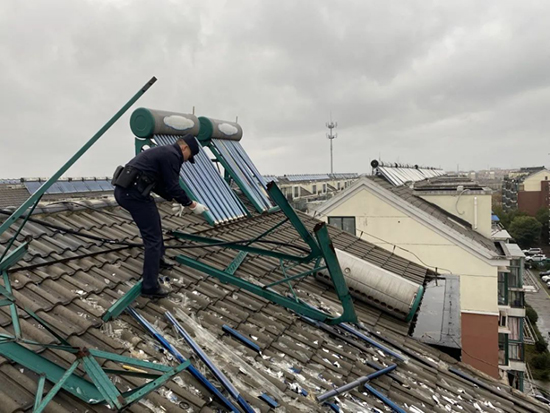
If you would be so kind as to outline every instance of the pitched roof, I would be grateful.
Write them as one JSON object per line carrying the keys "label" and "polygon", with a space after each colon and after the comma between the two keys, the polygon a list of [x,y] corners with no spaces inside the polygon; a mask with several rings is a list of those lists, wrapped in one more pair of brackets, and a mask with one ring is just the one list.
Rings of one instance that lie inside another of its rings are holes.
{"label": "pitched roof", "polygon": [[[276,399],[288,412],[330,410],[316,402],[313,396],[373,372],[376,365],[388,366],[396,360],[367,344],[348,335],[334,336],[305,322],[294,314],[259,297],[186,267],[176,266],[169,273],[174,291],[169,298],[155,301],[139,297],[134,307],[158,327],[187,358],[192,353],[176,338],[162,316],[167,309],[176,314],[183,310],[183,324],[251,404],[266,413],[270,408],[256,397],[264,390]],[[140,278],[143,254],[140,248],[114,246],[106,242],[80,238],[57,229],[47,228],[37,222],[28,222],[21,237],[29,235],[33,238],[28,255],[10,272],[15,298],[20,306],[29,308],[45,319],[73,345],[94,348],[169,364],[173,363],[147,334],[127,314],[103,325],[100,318],[104,311]],[[472,412],[491,406],[510,412],[545,411],[542,404],[457,362],[446,355],[407,336],[408,325],[357,300],[356,309],[360,320],[370,331],[372,337],[404,355],[408,359],[391,374],[372,381],[373,386],[401,406],[413,406],[424,412],[459,408]],[[114,239],[139,242],[138,231],[128,214],[109,200],[83,201],[89,208],[77,205],[61,204],[37,209],[34,218],[59,226],[77,229],[85,233]],[[192,376],[185,372],[157,392],[150,393],[144,401],[129,408],[130,412],[162,411],[177,412],[193,411],[210,412],[218,410],[218,406]],[[215,228],[209,227],[203,219],[188,213],[180,218],[173,215],[169,203],[160,203],[164,227],[169,230],[177,229],[230,240],[256,236],[282,219],[281,213],[258,216]],[[0,410],[8,413],[32,410],[37,379],[35,374],[0,357]],[[415,281],[422,282],[427,270],[333,227],[329,229],[335,246]],[[236,274],[268,282],[279,278],[278,261],[267,257],[249,256]],[[310,301],[326,307],[334,306],[335,294],[330,288],[311,277],[296,283],[296,290]],[[237,254],[233,250],[216,248],[184,250],[184,254],[218,267],[226,267]],[[341,407],[346,411],[370,411],[368,406],[386,410],[380,401],[362,391],[355,390],[339,398]],[[46,410],[52,412],[105,412],[106,407],[85,405],[67,393],[60,392]],[[23,335],[49,344],[54,340],[30,318],[21,314]],[[262,355],[252,351],[221,331],[224,323],[253,339],[262,348]],[[270,235],[271,240],[299,243],[299,237],[286,223]],[[73,356],[47,348],[42,355],[68,367]],[[12,332],[7,307],[0,307],[0,333]],[[458,368],[472,378],[464,380],[448,368]],[[300,215],[309,229],[318,222],[314,219]],[[0,245],[5,246],[12,231],[0,237]],[[130,378],[129,382],[138,383],[141,379]],[[297,393],[303,387],[309,395]],[[178,250],[168,250],[171,256]]]}

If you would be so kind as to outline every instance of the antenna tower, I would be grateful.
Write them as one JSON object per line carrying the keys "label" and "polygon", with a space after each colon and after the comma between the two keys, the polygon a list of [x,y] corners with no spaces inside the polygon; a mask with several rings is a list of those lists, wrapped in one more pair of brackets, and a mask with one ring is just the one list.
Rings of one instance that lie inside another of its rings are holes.
{"label": "antenna tower", "polygon": [[326,135],[330,142],[330,163],[331,167],[330,168],[331,174],[333,174],[333,141],[338,135],[337,133],[333,133],[333,130],[338,126],[337,122],[333,122],[332,119],[332,114],[330,117],[330,122],[326,123],[326,127],[330,130],[329,131]]}

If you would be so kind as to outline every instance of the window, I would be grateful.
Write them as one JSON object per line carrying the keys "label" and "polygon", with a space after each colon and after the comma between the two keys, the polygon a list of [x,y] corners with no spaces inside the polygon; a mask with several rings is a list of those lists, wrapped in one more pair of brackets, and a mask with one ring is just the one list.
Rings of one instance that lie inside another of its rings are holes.
{"label": "window", "polygon": [[294,198],[298,198],[300,195],[300,187],[296,186],[294,186],[293,189],[293,196]]}
{"label": "window", "polygon": [[508,321],[509,323],[510,334],[509,335],[509,339],[513,341],[522,341],[522,318],[514,317],[509,317]]}
{"label": "window", "polygon": [[499,315],[499,326],[502,327],[507,327],[507,317],[506,313],[502,312],[500,312]]}
{"label": "window", "polygon": [[325,193],[327,192],[327,186],[328,185],[324,184],[322,186],[322,192]]}
{"label": "window", "polygon": [[312,193],[315,194],[317,193],[317,187],[314,183],[314,185],[312,185]]}
{"label": "window", "polygon": [[511,360],[517,360],[522,361],[524,360],[523,353],[523,344],[521,343],[510,343],[509,346],[509,350],[508,352],[510,361]]}
{"label": "window", "polygon": [[524,308],[524,295],[523,291],[509,291],[509,304],[511,307],[520,308]]}
{"label": "window", "polygon": [[499,352],[498,350],[499,365],[507,365],[508,363],[508,338],[507,334],[505,334],[499,333]]}
{"label": "window", "polygon": [[340,182],[337,182],[337,190],[340,190],[341,185]]}
{"label": "window", "polygon": [[508,273],[504,272],[499,272],[498,275],[498,304],[501,305],[507,305],[508,303]]}
{"label": "window", "polygon": [[523,273],[523,267],[521,259],[515,259],[511,260],[510,264],[509,287],[512,288],[521,288],[523,285],[522,279]]}
{"label": "window", "polygon": [[356,228],[355,217],[328,217],[328,224],[350,233],[354,235],[356,234]]}

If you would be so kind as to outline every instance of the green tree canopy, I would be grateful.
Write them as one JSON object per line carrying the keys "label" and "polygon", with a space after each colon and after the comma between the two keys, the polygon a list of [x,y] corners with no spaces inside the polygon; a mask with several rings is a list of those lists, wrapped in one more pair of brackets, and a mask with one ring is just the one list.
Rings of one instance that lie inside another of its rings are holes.
{"label": "green tree canopy", "polygon": [[508,229],[512,236],[522,248],[528,248],[537,245],[540,241],[542,224],[535,218],[527,216],[516,216],[511,223]]}
{"label": "green tree canopy", "polygon": [[549,227],[550,213],[550,209],[548,208],[542,207],[544,208],[539,209],[536,214],[536,218],[542,225],[542,240],[546,243],[548,243],[549,237]]}

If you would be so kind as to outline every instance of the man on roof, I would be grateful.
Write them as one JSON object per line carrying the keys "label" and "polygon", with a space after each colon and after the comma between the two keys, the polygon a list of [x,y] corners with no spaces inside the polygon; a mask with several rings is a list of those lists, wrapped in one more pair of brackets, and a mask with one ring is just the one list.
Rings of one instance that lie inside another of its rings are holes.
{"label": "man on roof", "polygon": [[141,152],[128,162],[124,167],[119,166],[115,172],[113,180],[115,198],[119,205],[129,212],[139,228],[145,249],[142,279],[141,295],[151,298],[160,298],[165,297],[171,292],[169,287],[159,283],[158,275],[161,269],[167,269],[172,266],[166,262],[163,257],[165,251],[162,232],[161,219],[155,201],[149,193],[153,192],[169,201],[173,200],[177,201],[172,210],[180,217],[185,207],[189,208],[192,212],[198,215],[209,210],[206,206],[190,199],[186,193],[179,185],[179,172],[183,162],[195,163],[194,157],[199,151],[199,144],[193,135],[187,134],[178,139],[173,145],[159,146]]}

